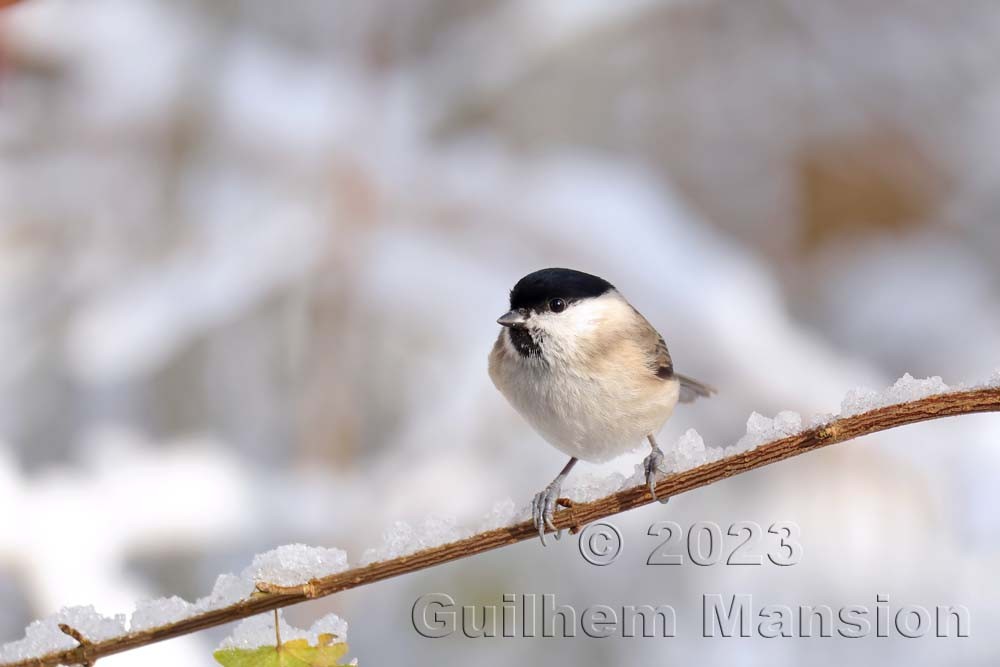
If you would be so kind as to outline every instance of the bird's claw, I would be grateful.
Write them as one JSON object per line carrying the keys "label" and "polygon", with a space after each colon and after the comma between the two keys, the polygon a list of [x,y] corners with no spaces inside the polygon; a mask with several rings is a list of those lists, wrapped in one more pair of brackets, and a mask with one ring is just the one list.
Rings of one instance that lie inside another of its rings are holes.
{"label": "bird's claw", "polygon": [[535,495],[532,504],[533,521],[543,545],[546,545],[545,534],[546,527],[554,532],[557,540],[561,538],[561,530],[554,525],[554,513],[561,489],[561,484],[554,482]]}
{"label": "bird's claw", "polygon": [[652,498],[662,504],[666,504],[669,500],[669,496],[661,499],[657,498],[655,489],[656,479],[656,473],[665,471],[662,466],[663,458],[663,454],[659,447],[654,446],[648,456],[644,459],[645,479]]}

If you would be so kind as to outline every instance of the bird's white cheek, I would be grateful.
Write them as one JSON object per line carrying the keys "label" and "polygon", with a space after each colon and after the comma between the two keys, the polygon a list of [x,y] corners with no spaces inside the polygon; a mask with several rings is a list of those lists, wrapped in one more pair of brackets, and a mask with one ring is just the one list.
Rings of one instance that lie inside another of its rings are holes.
{"label": "bird's white cheek", "polygon": [[540,318],[537,325],[541,333],[542,346],[548,356],[555,358],[571,358],[576,356],[587,347],[587,343],[595,333],[595,323],[589,318],[583,318],[566,313],[564,317],[554,317]]}

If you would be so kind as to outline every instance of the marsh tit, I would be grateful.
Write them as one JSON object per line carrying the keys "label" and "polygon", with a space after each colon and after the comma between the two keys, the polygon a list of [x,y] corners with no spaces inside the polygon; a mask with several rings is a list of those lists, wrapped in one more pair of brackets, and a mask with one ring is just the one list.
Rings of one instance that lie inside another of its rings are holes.
{"label": "marsh tit", "polygon": [[711,387],[675,372],[667,346],[655,328],[606,280],[583,272],[561,268],[548,268],[523,276],[510,292],[510,310],[496,321],[503,326],[489,356],[489,374],[497,389],[545,440],[572,458],[552,482],[533,498],[533,520],[544,545],[546,528],[556,530],[552,519],[563,481],[578,460],[599,463],[634,449],[645,438],[652,448],[644,461],[645,477],[651,494],[655,500],[655,480],[664,456],[654,437],[672,413],[678,401],[686,403],[715,393]]}

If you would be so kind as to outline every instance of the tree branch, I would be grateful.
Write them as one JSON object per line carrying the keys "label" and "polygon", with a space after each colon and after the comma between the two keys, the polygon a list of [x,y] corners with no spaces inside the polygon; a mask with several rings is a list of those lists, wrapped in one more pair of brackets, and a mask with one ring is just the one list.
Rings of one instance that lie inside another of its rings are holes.
{"label": "tree branch", "polygon": [[[225,608],[214,610],[161,626],[97,642],[82,641],[77,648],[51,653],[41,657],[7,664],[0,667],[39,667],[92,662],[99,658],[312,599],[463,558],[536,537],[538,533],[530,521],[512,526],[488,531],[454,542],[314,580],[305,585],[285,588],[263,583],[250,598]],[[833,444],[904,425],[957,415],[1000,411],[1000,386],[937,395],[834,420],[825,425],[761,445],[755,449],[665,477],[655,486],[658,497],[673,496],[755,469]],[[559,528],[576,529],[588,523],[648,504],[653,500],[645,486],[636,486],[588,503],[574,504],[556,513],[554,523]]]}

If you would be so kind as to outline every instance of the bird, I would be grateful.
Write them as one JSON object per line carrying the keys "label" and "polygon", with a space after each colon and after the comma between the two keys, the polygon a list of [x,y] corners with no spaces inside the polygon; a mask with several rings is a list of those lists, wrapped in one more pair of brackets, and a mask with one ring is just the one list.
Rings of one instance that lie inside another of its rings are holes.
{"label": "bird", "polygon": [[534,496],[531,507],[533,523],[544,546],[546,529],[561,534],[552,521],[563,483],[578,460],[600,463],[637,448],[645,439],[651,448],[643,463],[646,483],[655,501],[656,473],[662,471],[663,453],[654,437],[672,414],[677,403],[687,403],[716,393],[713,387],[676,372],[664,339],[642,314],[607,280],[581,271],[564,268],[546,268],[524,275],[514,286],[509,295],[509,311],[496,320],[502,327],[489,355],[488,371],[493,384],[512,406],[547,442],[571,458],[550,484]]}

